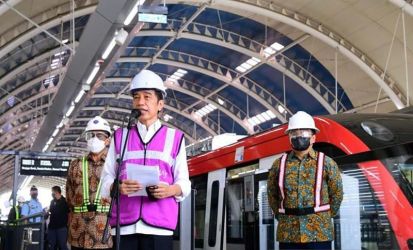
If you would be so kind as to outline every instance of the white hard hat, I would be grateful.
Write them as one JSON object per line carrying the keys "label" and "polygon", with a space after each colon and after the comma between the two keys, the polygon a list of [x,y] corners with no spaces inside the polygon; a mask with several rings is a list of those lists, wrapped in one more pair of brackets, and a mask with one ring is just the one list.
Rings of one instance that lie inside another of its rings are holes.
{"label": "white hard hat", "polygon": [[308,113],[301,111],[299,111],[289,118],[288,129],[284,132],[287,134],[290,130],[301,129],[310,129],[315,130],[316,134],[317,132],[318,134],[319,130],[315,125],[315,124],[314,120],[311,115],[307,114]]}
{"label": "white hard hat", "polygon": [[111,132],[111,129],[109,124],[106,120],[99,116],[97,116],[95,117],[89,121],[86,127],[85,132],[92,131],[100,130],[105,131],[109,133],[110,136]]}
{"label": "white hard hat", "polygon": [[149,70],[142,70],[136,75],[135,75],[131,82],[130,87],[130,91],[133,92],[134,90],[145,89],[156,89],[162,92],[164,99],[166,96],[166,88],[163,81],[161,77],[155,73]]}
{"label": "white hard hat", "polygon": [[17,199],[17,201],[22,203],[25,202],[25,198],[22,196],[18,196]]}

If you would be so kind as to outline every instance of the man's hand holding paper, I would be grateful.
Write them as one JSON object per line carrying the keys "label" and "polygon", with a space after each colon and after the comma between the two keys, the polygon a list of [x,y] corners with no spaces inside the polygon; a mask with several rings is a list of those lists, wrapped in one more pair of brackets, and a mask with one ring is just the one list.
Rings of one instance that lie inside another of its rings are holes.
{"label": "man's hand holding paper", "polygon": [[123,182],[127,181],[139,186],[133,186],[138,189],[132,189],[136,192],[128,192],[127,194],[130,196],[147,196],[146,187],[151,186],[158,185],[160,181],[159,180],[159,166],[149,166],[136,164],[132,164],[128,163],[126,166],[127,176],[127,180],[123,181]]}

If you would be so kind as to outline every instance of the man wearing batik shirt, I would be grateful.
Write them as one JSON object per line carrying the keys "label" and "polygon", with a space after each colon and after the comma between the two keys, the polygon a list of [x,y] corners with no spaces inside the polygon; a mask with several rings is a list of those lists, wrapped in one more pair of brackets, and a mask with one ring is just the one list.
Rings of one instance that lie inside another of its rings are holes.
{"label": "man wearing batik shirt", "polygon": [[275,161],[268,177],[268,195],[270,205],[278,221],[277,234],[277,240],[280,244],[280,249],[331,249],[331,243],[334,239],[334,230],[331,218],[337,215],[343,196],[342,182],[338,166],[332,159],[320,152],[314,151],[312,146],[315,141],[315,134],[320,131],[315,126],[313,118],[305,112],[299,111],[289,119],[288,127],[285,133],[288,134],[292,149],[290,153],[283,155]]}
{"label": "man wearing batik shirt", "polygon": [[85,132],[85,137],[89,154],[86,156],[71,162],[68,173],[66,188],[67,201],[70,209],[69,220],[69,231],[68,240],[72,250],[87,249],[111,249],[112,245],[111,238],[107,244],[101,243],[102,238],[105,227],[109,204],[107,200],[100,199],[100,189],[101,185],[100,178],[107,153],[107,147],[110,142],[111,129],[107,121],[98,116],[88,122]]}

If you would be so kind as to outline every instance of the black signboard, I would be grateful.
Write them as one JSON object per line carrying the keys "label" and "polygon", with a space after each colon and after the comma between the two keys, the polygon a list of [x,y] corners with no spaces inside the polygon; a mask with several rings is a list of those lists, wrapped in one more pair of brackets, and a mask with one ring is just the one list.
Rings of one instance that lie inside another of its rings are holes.
{"label": "black signboard", "polygon": [[67,174],[68,168],[70,164],[70,160],[66,159],[47,159],[27,158],[22,158],[21,161],[20,174],[23,175],[47,176],[66,176]]}

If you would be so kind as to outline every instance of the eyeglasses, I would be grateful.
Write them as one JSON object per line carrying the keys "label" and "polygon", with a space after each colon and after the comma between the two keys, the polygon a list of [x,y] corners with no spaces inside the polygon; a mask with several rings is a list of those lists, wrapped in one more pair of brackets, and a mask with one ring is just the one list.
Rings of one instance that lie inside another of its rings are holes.
{"label": "eyeglasses", "polygon": [[107,139],[108,137],[109,136],[105,133],[101,132],[86,132],[85,135],[85,139],[88,140],[92,139],[93,137],[97,137],[98,139],[103,141]]}
{"label": "eyeglasses", "polygon": [[295,129],[297,130],[292,130],[288,133],[290,137],[311,137],[313,134],[314,133],[310,130]]}

